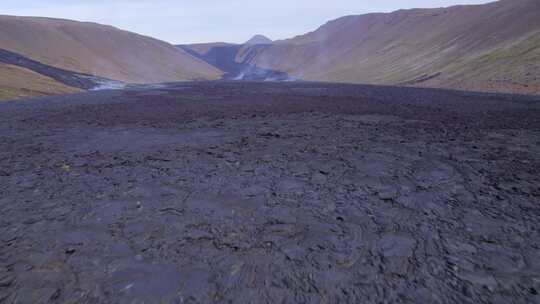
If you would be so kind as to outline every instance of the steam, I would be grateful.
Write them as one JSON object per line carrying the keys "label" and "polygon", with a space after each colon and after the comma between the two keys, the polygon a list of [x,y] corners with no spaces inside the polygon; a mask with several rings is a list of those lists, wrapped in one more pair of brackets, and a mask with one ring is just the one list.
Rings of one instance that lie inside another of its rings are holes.
{"label": "steam", "polygon": [[103,82],[99,84],[95,88],[91,89],[92,91],[105,90],[121,90],[125,88],[127,86],[123,83],[113,82]]}
{"label": "steam", "polygon": [[245,74],[244,72],[240,72],[237,76],[232,79],[233,80],[237,81],[244,80],[245,78]]}
{"label": "steam", "polygon": [[91,91],[106,90],[120,90],[126,88],[126,84],[122,82],[98,77],[84,75],[80,75],[79,77],[88,79],[94,82],[94,87],[90,89]]}
{"label": "steam", "polygon": [[232,77],[232,80],[241,81],[271,81],[275,82],[286,81],[298,81],[299,79],[291,76],[284,72],[280,71],[262,68],[256,65],[252,65],[246,62],[242,64],[243,68],[236,75]]}
{"label": "steam", "polygon": [[275,82],[288,81],[298,81],[299,79],[290,76],[286,73],[278,71],[268,70],[252,66],[248,66],[240,72],[235,76],[231,77],[232,80],[239,81],[266,81],[270,82],[271,81]]}

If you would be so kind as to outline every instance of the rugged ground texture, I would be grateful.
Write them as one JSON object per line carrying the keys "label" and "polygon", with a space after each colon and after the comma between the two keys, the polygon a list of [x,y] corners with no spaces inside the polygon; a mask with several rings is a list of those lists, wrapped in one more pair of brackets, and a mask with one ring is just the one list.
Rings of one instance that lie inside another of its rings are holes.
{"label": "rugged ground texture", "polygon": [[169,85],[157,88],[108,91],[1,104],[0,116],[0,303],[210,303],[540,303],[540,102],[537,97],[480,94],[422,89],[295,83],[235,83],[218,82]]}

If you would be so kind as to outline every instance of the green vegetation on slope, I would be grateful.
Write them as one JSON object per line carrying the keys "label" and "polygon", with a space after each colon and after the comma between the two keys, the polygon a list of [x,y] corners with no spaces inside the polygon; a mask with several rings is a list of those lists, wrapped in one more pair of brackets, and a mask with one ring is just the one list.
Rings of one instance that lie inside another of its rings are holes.
{"label": "green vegetation on slope", "polygon": [[536,32],[519,39],[511,44],[505,44],[498,46],[474,56],[463,58],[446,67],[443,72],[446,76],[445,80],[450,84],[457,88],[469,89],[473,88],[477,90],[497,92],[513,92],[533,94],[538,94],[540,91],[540,32]]}
{"label": "green vegetation on slope", "polygon": [[23,68],[11,65],[0,63],[0,100],[8,100],[29,97],[41,96],[59,94],[64,94],[80,92],[81,90],[67,86],[58,82],[53,79]]}
{"label": "green vegetation on slope", "polygon": [[540,51],[540,34],[537,34],[516,43],[505,48],[498,48],[478,58],[478,62],[489,63],[493,63],[497,62],[501,60],[510,60],[514,59],[518,57],[522,59],[527,59],[522,56],[529,56],[534,53]]}

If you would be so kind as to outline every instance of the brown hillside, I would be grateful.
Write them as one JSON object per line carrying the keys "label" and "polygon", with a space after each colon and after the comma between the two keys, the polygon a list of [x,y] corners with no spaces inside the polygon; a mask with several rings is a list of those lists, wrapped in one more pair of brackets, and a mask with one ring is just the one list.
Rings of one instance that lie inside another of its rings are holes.
{"label": "brown hillside", "polygon": [[483,5],[456,6],[447,8],[402,10],[387,14],[380,13],[345,17],[329,22],[313,32],[287,40],[279,41],[268,47],[251,59],[250,63],[259,67],[282,71],[307,80],[441,87],[476,90],[530,93],[540,93],[540,0],[503,0]]}
{"label": "brown hillside", "polygon": [[134,83],[146,83],[200,79],[217,79],[222,75],[221,71],[190,55],[184,51],[165,42],[112,27],[99,24],[47,18],[29,17],[0,16],[0,48],[15,52],[40,62],[64,69]]}
{"label": "brown hillside", "polygon": [[23,68],[11,65],[0,63],[0,100],[4,100],[47,95],[73,93],[81,91],[81,90],[61,84],[53,79]]}

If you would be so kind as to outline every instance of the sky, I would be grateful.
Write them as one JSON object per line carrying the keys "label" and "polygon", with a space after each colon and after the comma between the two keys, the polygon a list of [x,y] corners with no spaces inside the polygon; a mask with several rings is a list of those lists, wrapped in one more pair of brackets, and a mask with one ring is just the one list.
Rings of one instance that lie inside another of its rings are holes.
{"label": "sky", "polygon": [[289,38],[314,30],[326,22],[343,16],[376,12],[390,12],[398,9],[442,7],[460,4],[483,4],[494,0],[381,0],[377,1],[355,0],[150,0],[0,0],[0,14],[9,15],[52,17],[95,22],[114,26],[141,34],[151,36],[174,44],[208,42],[230,42],[239,43],[244,42],[256,34],[262,34],[274,40]]}

